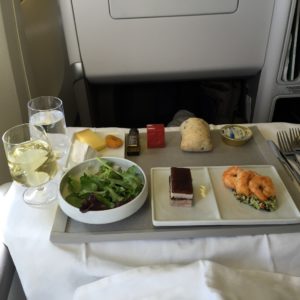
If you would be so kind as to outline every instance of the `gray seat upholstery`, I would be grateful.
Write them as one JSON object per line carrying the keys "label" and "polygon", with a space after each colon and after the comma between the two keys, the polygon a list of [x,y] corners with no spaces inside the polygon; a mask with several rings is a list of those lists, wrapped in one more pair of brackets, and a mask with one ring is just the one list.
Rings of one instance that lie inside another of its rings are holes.
{"label": "gray seat upholstery", "polygon": [[7,299],[13,279],[15,271],[15,267],[9,252],[6,246],[2,243],[0,243],[0,299],[4,299],[3,300]]}
{"label": "gray seat upholstery", "polygon": [[[12,259],[8,249],[0,240],[0,298],[1,300],[5,300],[9,298],[11,288],[15,275],[15,267]],[[0,187],[0,201],[2,201],[3,197],[6,193],[11,185],[11,183],[5,183],[7,184],[2,184]],[[21,287],[20,290],[22,290]]]}

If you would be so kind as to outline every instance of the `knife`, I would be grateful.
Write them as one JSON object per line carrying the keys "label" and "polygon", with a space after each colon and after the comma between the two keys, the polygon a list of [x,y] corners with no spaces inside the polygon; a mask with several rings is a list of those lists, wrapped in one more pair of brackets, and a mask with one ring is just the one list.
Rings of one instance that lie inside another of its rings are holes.
{"label": "knife", "polygon": [[272,151],[275,155],[276,157],[286,169],[288,171],[289,175],[292,175],[292,177],[290,178],[295,179],[300,185],[300,175],[294,168],[287,158],[281,151],[275,143],[271,140],[267,140],[267,142],[269,145]]}

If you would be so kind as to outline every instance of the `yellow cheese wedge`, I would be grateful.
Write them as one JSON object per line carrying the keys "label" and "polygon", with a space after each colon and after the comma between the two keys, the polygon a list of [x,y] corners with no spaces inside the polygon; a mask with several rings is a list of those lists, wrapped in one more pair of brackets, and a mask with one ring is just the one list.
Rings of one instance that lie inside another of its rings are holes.
{"label": "yellow cheese wedge", "polygon": [[105,148],[106,146],[105,139],[101,137],[101,136],[89,129],[86,129],[75,133],[75,138],[81,142],[84,143],[88,144],[90,147],[98,151],[99,151]]}

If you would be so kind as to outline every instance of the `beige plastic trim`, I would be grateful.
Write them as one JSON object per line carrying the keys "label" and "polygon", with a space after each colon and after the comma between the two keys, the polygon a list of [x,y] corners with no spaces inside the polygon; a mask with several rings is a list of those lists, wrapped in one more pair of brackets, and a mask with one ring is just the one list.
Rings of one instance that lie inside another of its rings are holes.
{"label": "beige plastic trim", "polygon": [[111,17],[118,19],[123,18],[140,18],[151,17],[174,16],[201,15],[206,14],[217,14],[232,13],[237,10],[238,4],[238,0],[164,0],[109,0],[110,10]]}

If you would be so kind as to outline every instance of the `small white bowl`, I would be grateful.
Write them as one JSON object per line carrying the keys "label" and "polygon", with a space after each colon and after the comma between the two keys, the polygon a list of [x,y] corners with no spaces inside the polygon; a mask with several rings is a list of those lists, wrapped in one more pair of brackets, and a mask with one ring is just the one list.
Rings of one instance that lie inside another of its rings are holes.
{"label": "small white bowl", "polygon": [[142,176],[144,185],[142,190],[138,196],[127,203],[121,206],[111,209],[94,211],[90,211],[83,213],[78,208],[73,206],[66,201],[65,198],[69,193],[67,185],[67,180],[68,176],[77,177],[79,178],[84,172],[88,174],[94,174],[99,170],[100,162],[97,158],[90,159],[78,164],[66,172],[62,178],[59,185],[59,195],[58,199],[59,205],[63,212],[71,218],[77,221],[90,224],[105,224],[115,222],[126,218],[130,216],[140,209],[146,200],[148,193],[148,186],[145,174],[141,167],[129,160],[123,158],[113,157],[101,157],[104,159],[112,162],[121,167],[126,169],[133,165],[137,167]]}

